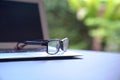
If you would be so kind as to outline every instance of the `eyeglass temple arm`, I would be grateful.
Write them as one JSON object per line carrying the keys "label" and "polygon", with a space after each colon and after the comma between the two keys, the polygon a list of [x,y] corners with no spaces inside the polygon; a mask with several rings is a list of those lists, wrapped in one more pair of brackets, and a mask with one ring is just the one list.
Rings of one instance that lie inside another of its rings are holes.
{"label": "eyeglass temple arm", "polygon": [[29,45],[41,45],[46,46],[47,44],[47,42],[45,41],[25,41],[24,44]]}

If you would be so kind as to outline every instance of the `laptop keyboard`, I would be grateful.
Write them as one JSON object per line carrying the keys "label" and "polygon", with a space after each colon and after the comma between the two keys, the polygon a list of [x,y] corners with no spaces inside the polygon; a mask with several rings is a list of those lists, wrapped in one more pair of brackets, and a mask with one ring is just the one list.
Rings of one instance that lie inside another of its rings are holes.
{"label": "laptop keyboard", "polygon": [[41,52],[46,51],[45,48],[40,48],[42,49],[24,49],[20,50],[10,49],[0,49],[0,53],[16,53],[29,52]]}

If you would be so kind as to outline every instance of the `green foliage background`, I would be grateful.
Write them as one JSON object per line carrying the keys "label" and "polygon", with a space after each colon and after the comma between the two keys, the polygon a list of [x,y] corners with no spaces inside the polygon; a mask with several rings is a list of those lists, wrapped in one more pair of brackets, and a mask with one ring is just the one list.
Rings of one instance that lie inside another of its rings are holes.
{"label": "green foliage background", "polygon": [[90,49],[89,44],[90,44],[90,40],[88,39],[89,37],[87,34],[87,29],[85,27],[81,27],[85,25],[84,24],[76,19],[76,13],[71,12],[71,11],[68,4],[67,0],[43,0],[43,2],[44,2],[47,15],[49,30],[50,38],[61,38],[59,39],[66,37],[68,37],[70,40],[70,48],[75,49]]}
{"label": "green foliage background", "polygon": [[[94,38],[95,37],[100,38],[98,39],[102,39],[100,40],[105,43],[104,50],[106,51],[110,51],[119,52],[120,50],[120,1],[118,0],[67,0],[69,4],[72,11],[76,13],[79,13],[78,17],[77,15],[78,20],[82,20],[87,25],[89,30],[88,31],[90,36]],[[82,13],[84,14],[81,14]]]}
{"label": "green foliage background", "polygon": [[[50,38],[60,38],[68,37],[70,40],[70,48],[75,49],[91,49],[92,41],[91,41],[93,36],[97,36],[101,38],[102,38],[103,42],[105,42],[106,46],[104,47],[106,48],[105,51],[110,51],[119,52],[120,50],[120,14],[120,4],[117,3],[116,0],[43,0],[43,2],[44,2],[47,15],[49,30]],[[106,11],[103,18],[102,19],[97,17],[98,11],[97,13],[100,3],[100,1],[105,1],[105,5]],[[81,7],[85,7],[86,10],[88,10],[88,12],[85,17],[84,17],[80,20],[78,16],[76,18],[77,10],[81,8]],[[85,2],[88,1],[90,2]]]}

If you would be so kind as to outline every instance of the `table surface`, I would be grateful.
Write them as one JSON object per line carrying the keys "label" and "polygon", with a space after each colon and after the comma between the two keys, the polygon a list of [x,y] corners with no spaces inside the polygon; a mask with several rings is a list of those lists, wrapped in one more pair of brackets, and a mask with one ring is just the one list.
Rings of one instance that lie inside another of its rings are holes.
{"label": "table surface", "polygon": [[84,55],[77,58],[57,59],[40,59],[34,60],[36,59],[26,60],[8,61],[9,62],[2,61],[4,62],[0,62],[0,80],[120,80],[120,71],[119,67],[120,63],[120,54],[116,53],[101,52],[89,51],[85,51],[79,50],[74,52],[79,53],[80,53]]}

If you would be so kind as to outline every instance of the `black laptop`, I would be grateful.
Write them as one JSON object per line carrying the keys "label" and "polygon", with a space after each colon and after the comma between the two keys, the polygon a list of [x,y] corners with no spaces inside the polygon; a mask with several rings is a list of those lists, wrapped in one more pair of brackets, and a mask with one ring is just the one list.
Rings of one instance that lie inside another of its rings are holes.
{"label": "black laptop", "polygon": [[[6,52],[9,50],[14,50],[16,46],[17,42],[21,42],[29,40],[44,39],[49,39],[48,35],[47,22],[45,16],[44,6],[41,0],[1,0],[0,3],[0,59],[4,59],[23,58],[43,57],[48,57],[65,56],[72,56],[77,55],[70,52],[68,53],[70,54],[60,55],[49,55],[44,51],[36,51],[20,52],[22,53],[16,52]],[[29,46],[28,45],[27,50],[28,48],[32,50],[34,48],[39,49],[39,47],[37,46]]]}

